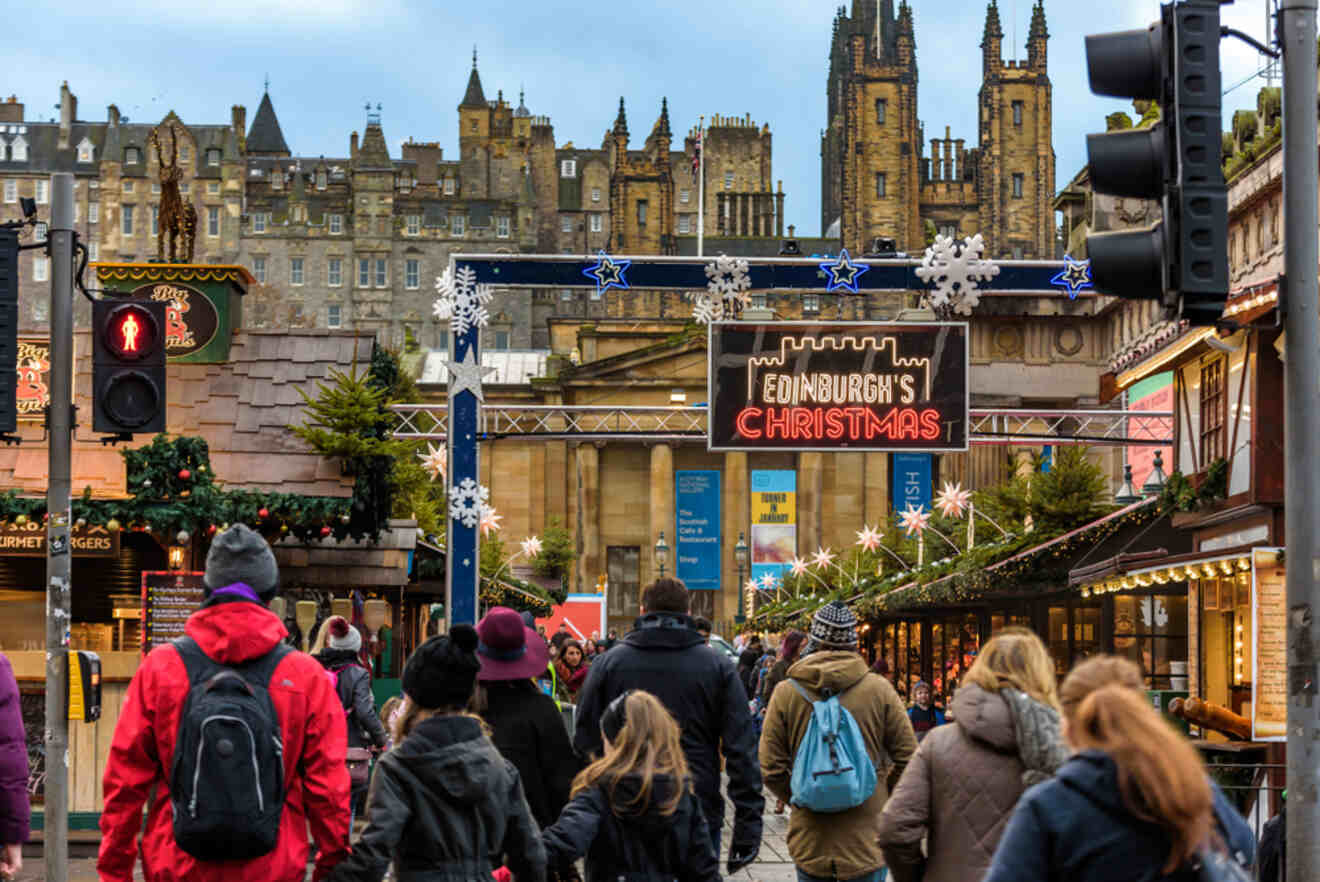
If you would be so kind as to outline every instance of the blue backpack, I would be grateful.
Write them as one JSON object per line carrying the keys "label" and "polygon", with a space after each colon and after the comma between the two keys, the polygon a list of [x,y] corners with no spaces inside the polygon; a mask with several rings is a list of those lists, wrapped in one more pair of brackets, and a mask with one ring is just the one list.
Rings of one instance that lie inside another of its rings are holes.
{"label": "blue backpack", "polygon": [[802,697],[813,705],[812,717],[796,753],[791,780],[792,805],[820,813],[838,813],[862,805],[874,792],[877,782],[876,770],[858,725],[851,713],[840,704],[838,695],[822,692],[823,699],[815,702],[795,679],[790,681]]}

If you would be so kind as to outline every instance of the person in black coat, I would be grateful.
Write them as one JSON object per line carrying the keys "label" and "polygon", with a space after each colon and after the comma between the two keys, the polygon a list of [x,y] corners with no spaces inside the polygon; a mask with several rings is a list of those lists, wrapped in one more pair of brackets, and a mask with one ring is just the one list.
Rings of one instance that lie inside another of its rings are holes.
{"label": "person in black coat", "polygon": [[542,838],[550,864],[565,864],[584,857],[587,882],[613,882],[620,879],[690,882],[720,882],[718,853],[711,840],[702,809],[691,789],[677,724],[657,699],[645,692],[630,689],[609,703],[600,722],[607,745],[605,756],[586,769],[574,783],[574,797],[555,825],[544,831]]}
{"label": "person in black coat", "polygon": [[719,751],[723,751],[735,815],[728,869],[730,875],[753,861],[760,849],[764,803],[761,774],[757,759],[757,735],[748,710],[748,698],[731,660],[710,650],[688,617],[689,593],[680,580],[663,578],[648,586],[642,596],[643,616],[637,620],[637,627],[593,665],[579,696],[574,746],[582,757],[599,756],[602,750],[601,719],[607,705],[631,688],[652,693],[678,722],[687,763],[711,836],[717,843],[725,810],[720,792]]}
{"label": "person in black coat", "polygon": [[[541,692],[532,679],[545,671],[548,660],[547,645],[512,608],[493,607],[476,627],[481,641],[477,652],[482,669],[478,676],[480,713],[491,729],[491,738],[499,752],[519,770],[528,804],[539,826],[544,829],[554,823],[568,802],[571,783],[582,767],[572,748],[563,717],[552,698]],[[572,862],[550,868],[561,879],[577,878]]]}
{"label": "person in black coat", "polygon": [[370,754],[363,752],[371,747],[384,750],[389,740],[384,726],[377,712],[371,688],[371,673],[360,664],[361,633],[341,616],[332,616],[324,625],[327,635],[325,647],[316,657],[330,675],[346,717],[349,750],[358,752],[349,754],[350,772],[360,763],[360,773],[353,778],[350,805],[351,820],[357,818],[367,791],[367,776]]}

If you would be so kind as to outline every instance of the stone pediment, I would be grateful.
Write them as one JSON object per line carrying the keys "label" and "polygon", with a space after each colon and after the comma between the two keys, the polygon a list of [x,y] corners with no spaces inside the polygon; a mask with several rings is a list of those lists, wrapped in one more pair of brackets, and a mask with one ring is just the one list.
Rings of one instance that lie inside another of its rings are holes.
{"label": "stone pediment", "polygon": [[705,385],[707,374],[707,341],[704,335],[692,335],[582,364],[561,375],[559,380],[562,385],[606,385],[653,381],[681,381]]}

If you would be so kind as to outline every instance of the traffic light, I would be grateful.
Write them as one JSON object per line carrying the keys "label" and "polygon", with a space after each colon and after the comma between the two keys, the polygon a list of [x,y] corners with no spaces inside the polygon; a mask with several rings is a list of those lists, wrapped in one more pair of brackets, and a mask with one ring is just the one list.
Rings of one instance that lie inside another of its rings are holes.
{"label": "traffic light", "polygon": [[105,299],[93,303],[93,431],[110,434],[157,433],[165,431],[166,394],[165,306],[163,302],[143,300]]}
{"label": "traffic light", "polygon": [[1187,0],[1162,6],[1162,20],[1145,29],[1087,36],[1086,47],[1091,91],[1101,95],[1159,101],[1163,120],[1150,128],[1087,136],[1091,183],[1096,194],[1163,201],[1163,220],[1148,229],[1090,234],[1087,241],[1093,284],[1099,292],[1130,299],[1158,299],[1193,324],[1212,324],[1220,318],[1228,292],[1227,192],[1221,166],[1222,101],[1219,56],[1220,25],[1219,0]]}
{"label": "traffic light", "polygon": [[0,434],[14,433],[17,428],[17,406],[16,397],[18,325],[19,321],[18,302],[19,267],[18,263],[19,249],[18,235],[16,229],[0,227]]}

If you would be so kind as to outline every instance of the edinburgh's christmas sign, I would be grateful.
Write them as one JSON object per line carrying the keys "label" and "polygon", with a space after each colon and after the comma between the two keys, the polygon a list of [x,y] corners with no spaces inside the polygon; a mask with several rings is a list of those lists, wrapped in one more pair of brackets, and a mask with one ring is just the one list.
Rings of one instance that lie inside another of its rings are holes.
{"label": "edinburgh's christmas sign", "polygon": [[861,323],[759,323],[713,323],[709,347],[711,395],[708,438],[710,450],[765,450],[964,451],[968,445],[968,335],[966,323],[881,324]]}

